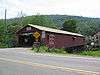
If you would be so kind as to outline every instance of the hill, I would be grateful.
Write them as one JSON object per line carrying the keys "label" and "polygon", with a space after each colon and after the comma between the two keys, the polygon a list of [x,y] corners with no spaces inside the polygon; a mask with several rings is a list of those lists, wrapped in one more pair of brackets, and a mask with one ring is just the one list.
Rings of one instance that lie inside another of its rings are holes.
{"label": "hill", "polygon": [[68,19],[74,19],[80,22],[89,22],[87,23],[92,22],[99,22],[100,24],[100,18],[92,18],[88,17],[76,16],[63,15],[44,15],[47,16],[52,19],[53,19],[53,21],[59,25],[62,25],[63,22]]}
{"label": "hill", "polygon": [[75,16],[63,15],[35,15],[31,16],[28,16],[19,18],[9,19],[8,18],[7,23],[9,26],[13,26],[15,24],[22,26],[20,25],[21,23],[22,25],[23,26],[29,24],[30,23],[44,26],[53,28],[57,28],[60,29],[61,28],[63,23],[67,20],[71,19],[76,20],[77,30],[78,34],[79,33],[87,36],[92,35],[96,32],[96,29],[97,31],[100,27],[100,18],[92,18],[79,16]]}
{"label": "hill", "polygon": [[96,31],[96,30],[100,28],[100,18],[92,18],[79,16],[75,16],[61,15],[45,15],[47,16],[51,19],[52,19],[54,23],[55,23],[61,27],[65,20],[72,19],[73,19],[77,21],[77,29],[78,33],[89,36],[89,35],[93,35]]}

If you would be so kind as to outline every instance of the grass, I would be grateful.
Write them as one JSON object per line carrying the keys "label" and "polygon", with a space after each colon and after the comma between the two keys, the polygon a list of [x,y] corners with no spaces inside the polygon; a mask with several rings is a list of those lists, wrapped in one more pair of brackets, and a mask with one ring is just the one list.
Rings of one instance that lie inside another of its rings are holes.
{"label": "grass", "polygon": [[73,53],[68,53],[67,50],[63,49],[64,48],[58,49],[48,49],[48,47],[44,46],[40,46],[39,48],[35,48],[35,47],[32,48],[33,52],[42,53],[48,53],[57,54],[64,55],[69,54],[82,55],[87,56],[100,57],[100,50],[88,50],[90,51],[86,50],[88,51],[83,51],[76,53],[77,52]]}
{"label": "grass", "polygon": [[100,50],[96,51],[83,51],[80,53],[78,54],[80,55],[91,56],[96,57],[100,57]]}

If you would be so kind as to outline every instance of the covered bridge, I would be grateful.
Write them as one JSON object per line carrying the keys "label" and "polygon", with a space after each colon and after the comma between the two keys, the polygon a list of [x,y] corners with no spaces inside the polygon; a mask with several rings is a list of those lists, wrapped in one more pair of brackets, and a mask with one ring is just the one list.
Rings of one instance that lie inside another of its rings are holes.
{"label": "covered bridge", "polygon": [[19,45],[22,46],[31,46],[36,42],[44,42],[45,45],[49,47],[60,48],[65,48],[76,47],[80,47],[84,45],[85,43],[85,39],[83,35],[79,34],[66,31],[55,29],[41,26],[29,24],[28,25],[19,30],[16,34],[17,34],[17,40]]}

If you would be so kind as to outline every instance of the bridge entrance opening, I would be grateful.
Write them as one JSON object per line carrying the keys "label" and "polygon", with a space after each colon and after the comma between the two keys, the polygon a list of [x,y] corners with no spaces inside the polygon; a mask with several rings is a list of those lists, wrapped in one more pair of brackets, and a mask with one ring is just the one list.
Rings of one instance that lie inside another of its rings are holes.
{"label": "bridge entrance opening", "polygon": [[[26,47],[31,47],[34,43],[35,41],[36,43],[35,37],[31,34],[27,35],[20,35],[19,38],[19,46]],[[38,41],[40,42],[40,36]]]}

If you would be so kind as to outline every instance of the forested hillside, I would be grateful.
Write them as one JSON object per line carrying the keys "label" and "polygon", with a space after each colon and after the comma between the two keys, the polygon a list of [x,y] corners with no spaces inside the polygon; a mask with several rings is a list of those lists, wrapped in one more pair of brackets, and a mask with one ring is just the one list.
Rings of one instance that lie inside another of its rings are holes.
{"label": "forested hillside", "polygon": [[46,15],[49,17],[53,20],[53,22],[60,26],[61,27],[62,27],[62,23],[63,24],[65,20],[71,19],[76,20],[77,28],[78,33],[89,36],[89,35],[93,35],[99,28],[100,30],[100,18],[91,18],[78,16],[74,16],[62,15]]}
{"label": "forested hillside", "polygon": [[13,47],[11,46],[16,45],[16,41],[15,37],[16,31],[17,31],[26,25],[30,23],[30,24],[34,24],[48,27],[60,29],[62,28],[62,24],[67,20],[72,19],[76,21],[76,27],[77,25],[76,29],[77,27],[77,32],[82,34],[86,36],[88,36],[93,35],[96,31],[100,29],[100,19],[98,18],[92,18],[84,17],[76,16],[60,15],[35,15],[31,16],[22,17],[24,16],[22,16],[18,18],[11,19],[7,19],[6,25],[5,26],[5,22],[4,20],[0,20],[0,44],[1,48],[2,46]]}

